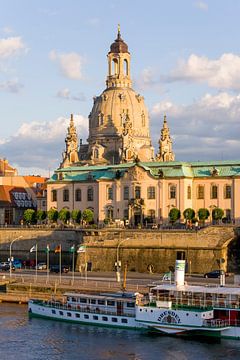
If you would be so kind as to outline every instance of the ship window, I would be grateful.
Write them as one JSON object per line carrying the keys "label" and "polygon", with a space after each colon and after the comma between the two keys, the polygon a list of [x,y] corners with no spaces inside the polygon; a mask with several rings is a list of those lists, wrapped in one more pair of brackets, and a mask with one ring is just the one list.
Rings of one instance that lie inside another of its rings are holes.
{"label": "ship window", "polygon": [[98,316],[97,315],[93,315],[93,320],[98,320]]}
{"label": "ship window", "polygon": [[76,313],[75,316],[76,318],[80,318],[80,314],[78,313]]}
{"label": "ship window", "polygon": [[98,304],[101,305],[105,305],[105,300],[98,300]]}
{"label": "ship window", "polygon": [[75,297],[72,297],[72,302],[76,302],[77,301]]}
{"label": "ship window", "polygon": [[133,302],[127,302],[127,307],[130,308],[134,308],[135,307],[135,303]]}
{"label": "ship window", "polygon": [[54,310],[52,310],[52,314],[56,314],[56,311]]}
{"label": "ship window", "polygon": [[91,299],[90,302],[92,304],[96,304],[96,299]]}
{"label": "ship window", "polygon": [[196,317],[198,317],[198,314],[195,314]]}
{"label": "ship window", "polygon": [[117,323],[118,321],[119,320],[115,317],[113,317],[112,320],[112,322]]}
{"label": "ship window", "polygon": [[102,319],[104,321],[108,321],[108,318],[105,316],[103,316]]}
{"label": "ship window", "polygon": [[71,317],[71,313],[69,312],[67,312],[67,316],[70,317]]}
{"label": "ship window", "polygon": [[80,298],[80,303],[87,303],[87,299],[85,298]]}
{"label": "ship window", "polygon": [[84,313],[84,318],[87,319],[89,319],[89,315],[85,314]]}
{"label": "ship window", "polygon": [[142,309],[140,309],[140,312],[142,312]]}
{"label": "ship window", "polygon": [[186,316],[189,316],[189,313],[186,313]]}
{"label": "ship window", "polygon": [[123,323],[128,323],[128,320],[124,318],[122,318],[121,321]]}
{"label": "ship window", "polygon": [[59,311],[59,315],[63,315],[63,311]]}
{"label": "ship window", "polygon": [[115,301],[109,300],[107,302],[108,307],[109,306],[115,306]]}

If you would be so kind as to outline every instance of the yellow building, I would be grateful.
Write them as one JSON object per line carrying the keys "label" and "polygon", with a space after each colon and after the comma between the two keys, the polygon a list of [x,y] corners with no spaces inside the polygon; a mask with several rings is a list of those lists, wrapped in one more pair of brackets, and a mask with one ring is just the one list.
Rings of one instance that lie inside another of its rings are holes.
{"label": "yellow building", "polygon": [[89,116],[89,133],[88,144],[78,144],[77,134],[72,115],[65,142],[66,149],[63,155],[63,161],[48,183],[48,209],[53,208],[59,210],[63,208],[84,210],[88,208],[93,210],[96,223],[102,223],[105,219],[118,220],[128,220],[132,225],[145,224],[150,221],[159,224],[168,220],[169,211],[173,208],[177,208],[182,212],[188,208],[193,208],[197,212],[201,208],[207,208],[210,212],[215,208],[223,208],[225,217],[229,220],[240,220],[240,203],[239,199],[240,179],[240,161],[178,162],[174,161],[175,157],[172,148],[172,142],[166,116],[164,118],[159,145],[159,150],[155,158],[150,136],[148,112],[143,97],[135,92],[132,88],[130,63],[131,59],[127,44],[122,40],[119,29],[117,38],[111,46],[108,55],[108,73],[106,83],[106,88],[101,95],[95,98],[92,110]]}

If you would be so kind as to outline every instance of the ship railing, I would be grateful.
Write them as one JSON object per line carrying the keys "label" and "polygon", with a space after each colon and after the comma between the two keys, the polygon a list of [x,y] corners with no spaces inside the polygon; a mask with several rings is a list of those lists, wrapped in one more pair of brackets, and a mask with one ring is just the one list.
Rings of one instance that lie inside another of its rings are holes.
{"label": "ship railing", "polygon": [[220,328],[230,326],[229,320],[213,319],[207,319],[203,321],[203,326],[205,327],[216,328]]}
{"label": "ship railing", "polygon": [[44,306],[56,309],[63,310],[75,311],[80,312],[96,314],[110,315],[117,316],[134,317],[135,313],[126,312],[122,311],[122,312],[115,311],[111,311],[104,309],[97,308],[93,308],[86,306],[76,305],[72,305],[65,303],[50,301],[43,301],[42,303]]}

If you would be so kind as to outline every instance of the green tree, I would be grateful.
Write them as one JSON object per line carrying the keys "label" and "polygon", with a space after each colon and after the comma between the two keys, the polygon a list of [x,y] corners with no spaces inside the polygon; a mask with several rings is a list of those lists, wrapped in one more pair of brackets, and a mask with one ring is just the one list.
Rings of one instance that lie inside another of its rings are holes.
{"label": "green tree", "polygon": [[195,216],[195,212],[192,208],[188,208],[184,210],[183,215],[186,220],[188,220],[192,221],[192,220]]}
{"label": "green tree", "polygon": [[42,210],[38,210],[36,216],[38,221],[39,220],[41,222],[45,220],[47,216],[46,211]]}
{"label": "green tree", "polygon": [[79,224],[81,220],[81,211],[76,209],[71,212],[71,217],[74,222],[75,223]]}
{"label": "green tree", "polygon": [[23,217],[26,223],[29,224],[35,224],[36,222],[36,211],[32,209],[28,209],[24,211],[24,213]]}
{"label": "green tree", "polygon": [[89,209],[85,209],[82,214],[82,218],[87,224],[92,223],[93,223],[94,219],[94,215],[93,211]]}
{"label": "green tree", "polygon": [[210,215],[210,213],[208,209],[206,208],[200,208],[198,211],[198,217],[200,221],[204,224],[205,223],[205,219],[206,221]]}
{"label": "green tree", "polygon": [[66,224],[67,222],[70,218],[70,211],[68,209],[64,208],[59,212],[59,217],[58,215],[59,220],[60,220],[64,223]]}
{"label": "green tree", "polygon": [[173,224],[174,223],[178,220],[180,219],[181,214],[180,210],[176,208],[172,208],[169,213],[170,222]]}
{"label": "green tree", "polygon": [[55,209],[52,208],[47,212],[48,220],[52,222],[57,222],[58,218],[58,211]]}
{"label": "green tree", "polygon": [[223,209],[217,207],[213,209],[212,214],[212,219],[218,222],[223,218],[224,213]]}

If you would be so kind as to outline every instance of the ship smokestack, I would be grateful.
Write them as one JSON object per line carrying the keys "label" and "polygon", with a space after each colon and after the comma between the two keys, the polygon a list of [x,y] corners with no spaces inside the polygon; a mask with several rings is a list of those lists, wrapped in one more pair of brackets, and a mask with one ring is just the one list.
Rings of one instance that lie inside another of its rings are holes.
{"label": "ship smokestack", "polygon": [[175,283],[177,286],[181,286],[184,285],[185,281],[185,260],[176,260],[175,267]]}

